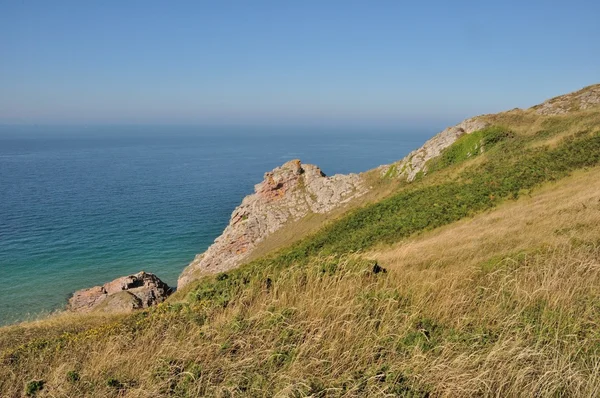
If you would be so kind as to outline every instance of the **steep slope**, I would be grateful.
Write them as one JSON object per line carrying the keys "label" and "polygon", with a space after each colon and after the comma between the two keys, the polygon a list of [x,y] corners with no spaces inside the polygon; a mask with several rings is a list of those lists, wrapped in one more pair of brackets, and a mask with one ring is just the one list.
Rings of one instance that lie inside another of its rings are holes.
{"label": "steep slope", "polygon": [[[198,255],[186,268],[178,280],[178,288],[183,288],[192,281],[208,274],[222,272],[239,267],[251,256],[254,249],[262,242],[287,224],[292,224],[312,213],[331,213],[334,209],[345,206],[352,208],[351,202],[373,189],[365,175],[348,174],[328,177],[315,165],[304,165],[298,160],[292,160],[266,174],[263,181],[255,186],[255,193],[247,196],[233,212],[228,225],[223,232],[205,252]],[[397,163],[381,166],[375,171],[379,174],[412,182],[418,174],[426,170],[426,163],[437,156],[462,136],[482,129],[490,124],[478,118],[472,118],[446,129],[429,140],[420,148],[414,151]],[[288,239],[286,243],[291,243],[296,239]]]}
{"label": "steep slope", "polygon": [[[297,222],[310,213],[328,213],[336,208],[344,206],[351,208],[353,200],[364,195],[373,188],[367,181],[364,175],[337,175],[327,178],[317,166],[301,164],[299,160],[293,160],[265,174],[264,180],[255,187],[255,193],[246,197],[241,204],[233,212],[228,226],[205,253],[200,254],[192,261],[179,278],[178,287],[182,288],[192,281],[206,274],[221,272],[236,268],[252,257],[252,252],[262,242],[284,226]],[[420,174],[428,173],[428,163],[439,155],[462,137],[497,124],[497,118],[526,117],[531,114],[548,116],[563,115],[579,111],[592,110],[600,104],[600,85],[593,85],[573,93],[551,99],[526,111],[516,110],[497,115],[484,115],[468,119],[452,127],[447,128],[427,141],[424,145],[393,164],[380,166],[375,170],[382,176],[413,182]],[[478,137],[475,143],[476,149],[482,151],[485,137]],[[290,244],[296,239],[290,238],[283,242]]]}
{"label": "steep slope", "polygon": [[473,218],[465,219],[418,236],[411,237],[391,245],[383,246],[366,254],[368,258],[376,259],[387,266],[402,273],[432,267],[445,269],[449,267],[460,268],[478,267],[491,259],[487,266],[492,268],[504,257],[521,257],[546,248],[600,242],[600,168],[595,168],[582,172],[578,172],[558,183],[548,184],[542,187],[533,195],[526,195],[518,200],[505,203],[496,210]]}
{"label": "steep slope", "polygon": [[[0,336],[3,364],[0,368],[3,391],[18,397],[28,380],[44,380],[47,394],[106,396],[227,396],[230,392],[243,396],[428,396],[515,396],[594,396],[600,388],[598,350],[597,308],[591,304],[599,296],[600,276],[600,229],[588,227],[598,222],[600,181],[597,167],[545,186],[530,196],[504,203],[496,210],[415,237],[408,241],[365,254],[388,270],[375,272],[373,260],[365,262],[354,256],[317,256],[307,261],[266,262],[204,281],[185,302],[167,304],[124,320],[116,319],[91,327],[71,318],[49,325],[42,323],[6,328]],[[526,242],[513,235],[524,225],[541,236],[532,236],[525,230]],[[469,231],[489,234],[481,241]]]}
{"label": "steep slope", "polygon": [[[600,108],[590,107],[559,115],[539,115],[534,108],[478,117],[486,127],[469,133],[459,132],[453,143],[423,163],[411,183],[401,183],[391,195],[352,210],[290,246],[226,272],[204,276],[158,306],[127,316],[65,315],[43,321],[0,329],[0,390],[7,397],[20,396],[28,389],[39,396],[155,397],[160,396],[317,396],[322,397],[417,396],[598,396],[600,392],[600,336],[599,331],[600,229],[596,228],[600,210]],[[382,181],[408,178],[406,174],[389,173],[376,170]]]}
{"label": "steep slope", "polygon": [[412,182],[420,172],[426,171],[426,165],[428,161],[440,155],[442,151],[450,146],[463,135],[472,133],[483,129],[490,124],[481,119],[476,117],[464,121],[455,126],[447,128],[429,140],[420,148],[412,152],[403,159],[391,165],[384,165],[380,166],[381,173],[386,176],[402,178]]}

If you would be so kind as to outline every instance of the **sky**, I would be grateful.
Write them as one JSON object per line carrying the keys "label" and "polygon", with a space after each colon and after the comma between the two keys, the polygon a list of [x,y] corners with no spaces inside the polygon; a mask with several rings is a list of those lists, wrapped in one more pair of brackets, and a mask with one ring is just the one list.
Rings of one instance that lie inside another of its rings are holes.
{"label": "sky", "polygon": [[397,1],[310,0],[128,1],[0,0],[0,124],[314,124],[408,124],[456,122],[470,116],[529,106],[600,81],[600,1]]}

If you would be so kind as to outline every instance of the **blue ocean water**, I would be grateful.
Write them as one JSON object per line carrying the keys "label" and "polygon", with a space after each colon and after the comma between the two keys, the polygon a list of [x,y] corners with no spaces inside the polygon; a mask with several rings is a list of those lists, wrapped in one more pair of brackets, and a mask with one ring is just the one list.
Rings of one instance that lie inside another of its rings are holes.
{"label": "blue ocean water", "polygon": [[319,165],[326,174],[360,172],[401,158],[432,135],[437,130],[320,128],[144,127],[43,127],[1,126],[0,131],[0,277],[3,287],[0,291],[0,324],[8,324],[61,308],[73,291],[107,282],[117,277],[143,270],[154,273],[173,286],[180,272],[195,255],[205,250],[226,226],[232,211],[263,177],[264,173],[290,159],[299,158],[304,162]]}

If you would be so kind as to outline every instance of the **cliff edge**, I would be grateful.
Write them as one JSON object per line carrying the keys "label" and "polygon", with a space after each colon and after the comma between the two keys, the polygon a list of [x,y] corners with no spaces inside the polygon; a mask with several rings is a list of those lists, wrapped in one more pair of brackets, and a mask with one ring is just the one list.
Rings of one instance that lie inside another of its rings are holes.
{"label": "cliff edge", "polygon": [[199,254],[186,268],[178,280],[178,289],[202,275],[226,271],[237,267],[248,257],[255,247],[267,237],[282,228],[286,223],[299,220],[310,213],[326,213],[366,193],[369,189],[364,179],[356,174],[326,176],[318,166],[302,163],[296,158],[265,174],[263,181],[255,186],[255,193],[245,197],[242,202],[232,213],[229,224],[223,232],[203,254]]}
{"label": "cliff edge", "polygon": [[[264,180],[255,186],[255,193],[246,197],[232,213],[229,224],[223,232],[205,252],[196,256],[194,260],[186,267],[178,281],[178,289],[203,275],[223,272],[238,267],[247,259],[258,244],[290,222],[297,221],[310,213],[327,213],[365,194],[371,189],[362,175],[355,174],[327,176],[316,165],[304,164],[298,159],[288,162],[264,175]],[[457,125],[444,130],[429,140],[420,148],[399,161],[389,165],[383,165],[378,168],[381,174],[411,182],[420,171],[426,172],[426,163],[452,144],[461,136],[484,128],[489,125],[478,116],[464,121]]]}

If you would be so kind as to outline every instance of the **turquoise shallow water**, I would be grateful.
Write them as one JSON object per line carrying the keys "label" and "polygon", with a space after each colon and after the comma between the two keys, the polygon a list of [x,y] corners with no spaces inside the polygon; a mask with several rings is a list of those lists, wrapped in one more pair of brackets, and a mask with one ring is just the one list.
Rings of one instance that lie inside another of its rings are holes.
{"label": "turquoise shallow water", "polygon": [[154,273],[173,286],[178,275],[195,254],[204,251],[226,226],[232,211],[262,178],[265,172],[293,158],[319,165],[326,174],[359,172],[400,158],[421,144],[435,129],[428,131],[306,128],[302,129],[165,127],[4,127],[0,128],[0,280],[4,283],[0,293],[0,324],[8,324],[63,307],[70,294],[77,289],[100,284],[126,274],[143,270]]}

